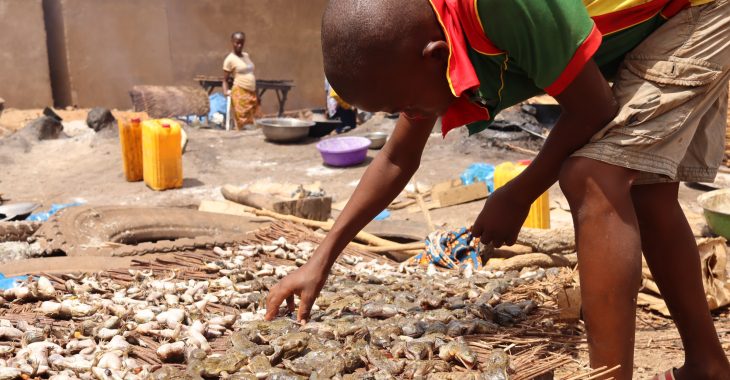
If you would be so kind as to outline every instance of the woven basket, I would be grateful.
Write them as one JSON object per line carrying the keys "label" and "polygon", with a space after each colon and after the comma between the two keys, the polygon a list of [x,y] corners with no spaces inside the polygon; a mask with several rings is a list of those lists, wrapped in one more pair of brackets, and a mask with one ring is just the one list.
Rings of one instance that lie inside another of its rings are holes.
{"label": "woven basket", "polygon": [[151,118],[167,118],[192,115],[203,116],[208,114],[210,109],[208,95],[201,87],[185,86],[134,86],[130,92],[131,99],[136,112],[146,112]]}

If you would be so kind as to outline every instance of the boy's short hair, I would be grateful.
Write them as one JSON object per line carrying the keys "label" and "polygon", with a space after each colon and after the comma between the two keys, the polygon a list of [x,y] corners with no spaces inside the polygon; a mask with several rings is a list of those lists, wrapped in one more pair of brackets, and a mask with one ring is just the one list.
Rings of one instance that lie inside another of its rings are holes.
{"label": "boy's short hair", "polygon": [[428,0],[382,0],[378,1],[358,0],[330,0],[323,15],[321,34],[325,75],[338,93],[354,86],[365,86],[369,80],[368,75],[372,69],[392,64],[396,53],[401,52],[405,42],[410,37],[419,35],[419,27],[425,19],[429,20],[435,17]]}
{"label": "boy's short hair", "polygon": [[237,38],[238,37],[244,39],[246,39],[246,37],[245,33],[240,31],[236,31],[231,34],[231,38],[232,40]]}

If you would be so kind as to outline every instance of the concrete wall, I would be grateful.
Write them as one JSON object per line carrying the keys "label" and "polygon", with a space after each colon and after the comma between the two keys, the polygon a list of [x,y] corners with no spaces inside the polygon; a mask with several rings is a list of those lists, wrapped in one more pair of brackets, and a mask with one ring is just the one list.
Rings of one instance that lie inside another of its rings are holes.
{"label": "concrete wall", "polygon": [[[223,58],[230,52],[230,33],[239,30],[246,33],[247,41],[244,49],[249,53],[256,67],[255,73],[258,79],[293,79],[296,86],[290,93],[286,108],[291,109],[319,106],[324,107],[324,79],[320,40],[320,21],[327,0],[220,0],[212,1],[190,0],[167,0],[167,12],[170,31],[170,50],[175,64],[174,77],[175,83],[189,83],[194,74],[221,75]],[[276,100],[274,93],[266,93],[263,100],[264,112],[274,112]]]}
{"label": "concrete wall", "polygon": [[0,98],[5,98],[5,108],[32,108],[52,105],[48,58],[46,48],[46,32],[44,26],[41,0],[0,0]]}
{"label": "concrete wall", "polygon": [[[169,40],[165,6],[162,1],[132,0],[46,0],[47,18],[57,22],[60,29],[52,31],[57,38],[49,41],[51,56],[51,65],[54,69],[54,88],[56,104],[61,106],[74,105],[81,107],[101,106],[119,108],[131,108],[128,91],[133,84],[171,84],[173,80],[170,65]],[[49,3],[57,4],[53,10]]]}
{"label": "concrete wall", "polygon": [[[56,103],[61,106],[73,104],[82,107],[102,106],[120,108],[131,108],[128,92],[134,84],[196,84],[191,80],[196,74],[221,75],[223,58],[230,50],[229,38],[232,31],[241,30],[247,33],[247,50],[256,64],[256,76],[261,79],[294,79],[296,87],[290,94],[287,109],[323,106],[323,79],[319,30],[321,16],[326,0],[62,0],[45,0],[46,23],[53,32],[49,45]],[[264,111],[271,113],[276,107],[274,94],[264,96]]]}

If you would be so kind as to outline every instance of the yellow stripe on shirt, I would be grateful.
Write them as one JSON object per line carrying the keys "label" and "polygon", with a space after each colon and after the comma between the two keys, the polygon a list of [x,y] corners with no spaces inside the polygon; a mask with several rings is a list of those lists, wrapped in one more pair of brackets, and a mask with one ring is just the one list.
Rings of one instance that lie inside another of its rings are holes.
{"label": "yellow stripe on shirt", "polygon": [[[657,0],[582,0],[591,17],[612,13],[651,2]],[[716,0],[690,0],[692,7],[709,3]]]}

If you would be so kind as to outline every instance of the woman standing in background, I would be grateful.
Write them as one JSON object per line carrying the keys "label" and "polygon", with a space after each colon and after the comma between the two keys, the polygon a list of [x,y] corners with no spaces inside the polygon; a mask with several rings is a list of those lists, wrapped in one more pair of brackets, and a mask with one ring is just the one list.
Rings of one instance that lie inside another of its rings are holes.
{"label": "woman standing in background", "polygon": [[[225,58],[223,66],[224,75],[223,86],[224,93],[231,96],[232,109],[235,117],[236,128],[240,130],[246,126],[254,123],[254,119],[257,115],[259,111],[259,102],[256,93],[256,80],[254,74],[254,65],[247,53],[243,51],[246,39],[244,32],[236,32],[231,35],[233,51]],[[229,88],[232,77],[233,86]]]}

